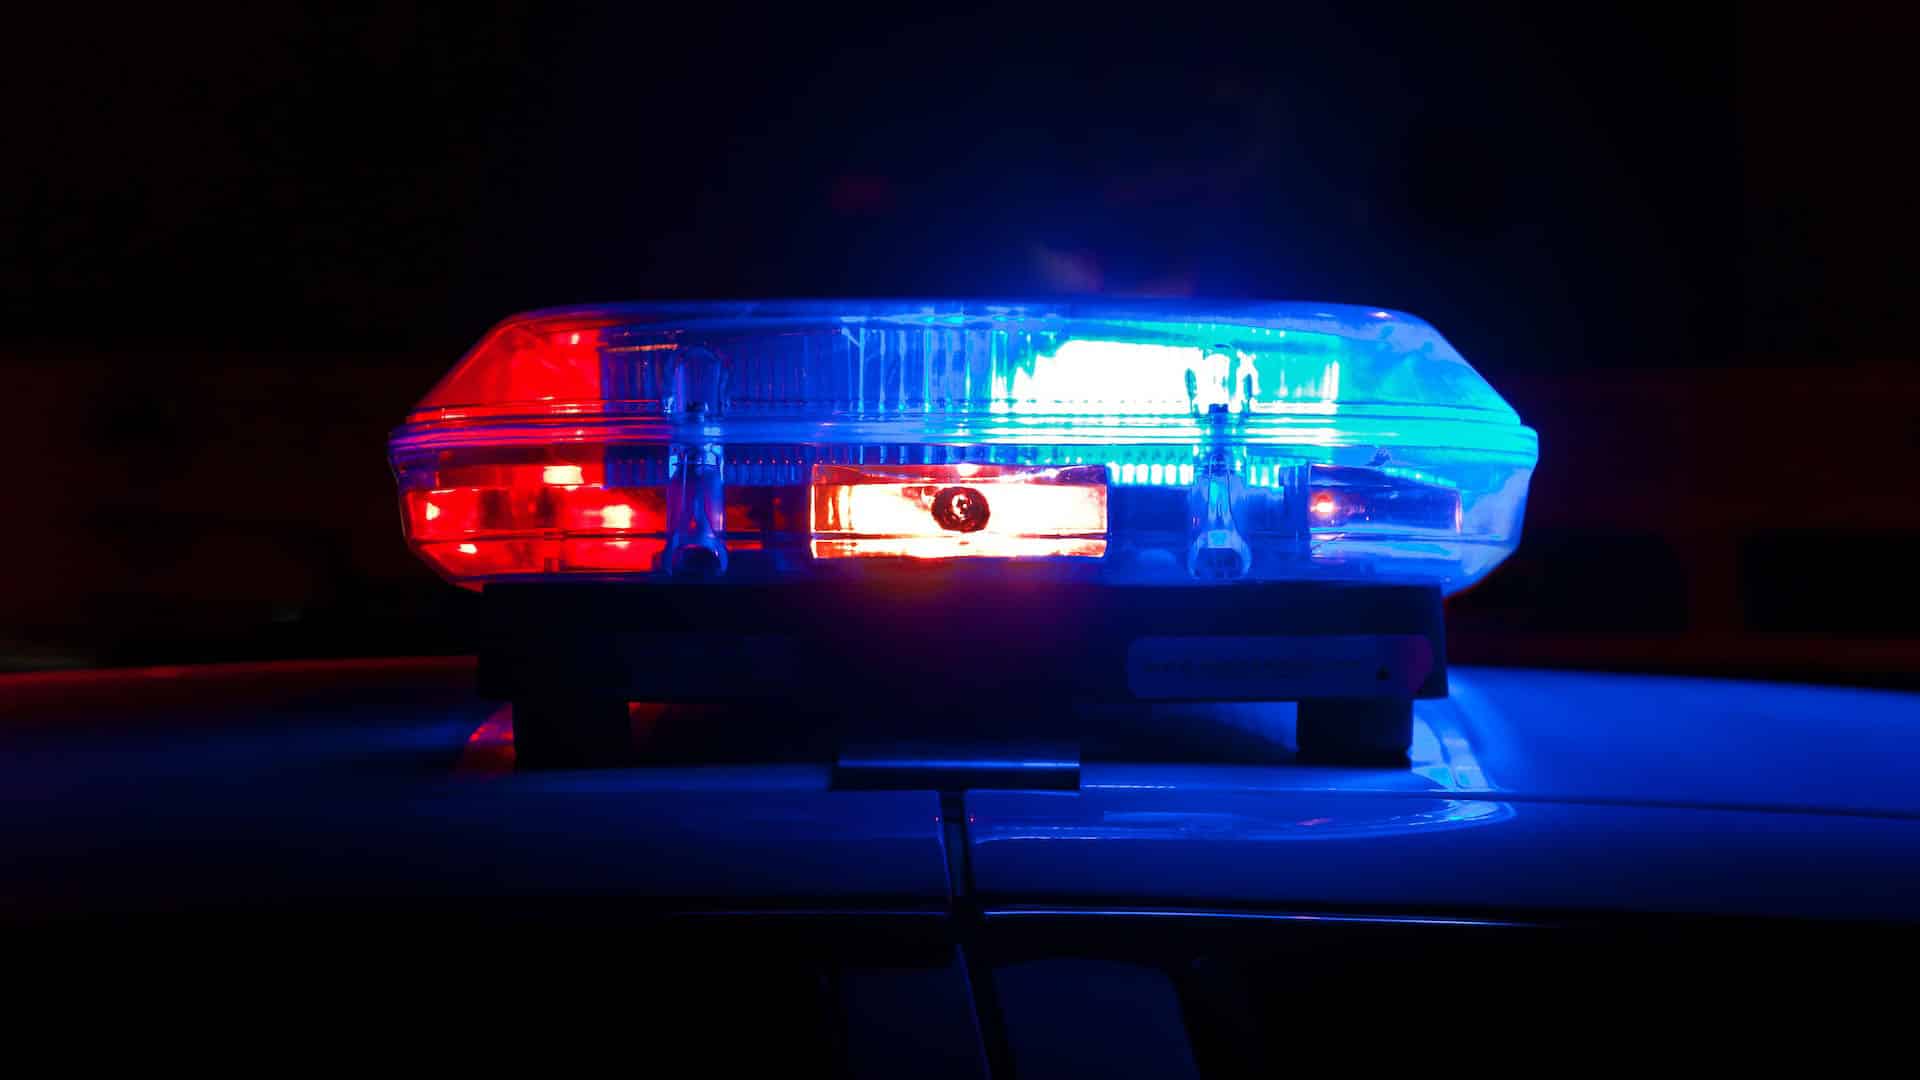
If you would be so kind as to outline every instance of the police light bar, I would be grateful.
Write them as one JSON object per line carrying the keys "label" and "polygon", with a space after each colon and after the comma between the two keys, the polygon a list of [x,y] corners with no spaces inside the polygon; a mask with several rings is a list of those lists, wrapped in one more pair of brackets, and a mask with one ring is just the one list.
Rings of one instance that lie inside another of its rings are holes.
{"label": "police light bar", "polygon": [[1126,586],[1311,581],[1420,583],[1455,592],[1482,577],[1517,545],[1537,436],[1448,343],[1422,320],[1394,312],[1323,304],[883,302],[771,302],[590,306],[517,315],[494,328],[415,408],[390,441],[408,543],[419,556],[455,584],[607,579],[667,583],[776,583],[1019,564],[1023,576]]}

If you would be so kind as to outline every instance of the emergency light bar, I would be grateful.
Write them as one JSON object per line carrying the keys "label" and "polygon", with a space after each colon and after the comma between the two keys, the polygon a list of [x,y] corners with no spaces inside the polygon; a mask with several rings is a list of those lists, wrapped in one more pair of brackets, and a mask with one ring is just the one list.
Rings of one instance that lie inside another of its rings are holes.
{"label": "emergency light bar", "polygon": [[974,740],[994,728],[1027,736],[1072,720],[1080,703],[1296,701],[1300,753],[1328,760],[1405,760],[1414,699],[1447,693],[1441,595],[1477,581],[1516,546],[1537,445],[1534,434],[1435,330],[1405,314],[1318,304],[1080,304],[888,301],[627,305],[535,312],[500,324],[419,404],[390,441],[407,537],[416,553],[454,583],[486,593],[480,689],[514,704],[515,742],[523,764],[603,764],[630,750],[629,702],[755,703],[722,728],[736,736],[753,722],[896,737],[915,725]]}
{"label": "emergency light bar", "polygon": [[976,563],[1018,563],[1060,580],[1128,585],[1309,581],[1424,583],[1452,592],[1481,578],[1516,546],[1537,445],[1534,432],[1429,325],[1397,312],[1319,304],[879,302],[777,302],[591,306],[518,315],[497,326],[421,401],[390,441],[407,538],[415,553],[456,584],[607,579],[669,583],[782,583]]}

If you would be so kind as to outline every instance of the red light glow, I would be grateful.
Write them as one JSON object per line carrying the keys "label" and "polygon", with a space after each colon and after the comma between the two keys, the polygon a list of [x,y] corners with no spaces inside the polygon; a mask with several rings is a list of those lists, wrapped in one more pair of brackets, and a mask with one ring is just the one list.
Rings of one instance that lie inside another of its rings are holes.
{"label": "red light glow", "polygon": [[1336,499],[1332,493],[1323,491],[1313,495],[1309,504],[1311,512],[1317,516],[1324,517],[1332,516],[1335,512],[1337,507]]}
{"label": "red light glow", "polygon": [[609,490],[592,483],[553,486],[543,482],[538,467],[525,467],[516,474],[498,468],[495,475],[471,478],[493,482],[408,492],[403,498],[411,538],[417,542],[479,538],[491,535],[546,533],[555,531],[663,534],[666,528],[665,492],[659,487]]}
{"label": "red light glow", "polygon": [[589,402],[601,397],[600,332],[594,328],[559,330],[532,325],[513,325],[493,332],[423,399],[415,414],[467,410],[486,411],[536,402]]}
{"label": "red light glow", "polygon": [[555,451],[485,450],[456,457],[421,478],[434,486],[405,491],[402,500],[410,539],[420,555],[450,577],[463,581],[501,574],[546,573],[651,573],[659,568],[668,529],[666,491],[662,485],[609,488],[599,449],[567,448],[574,461],[552,462]]}
{"label": "red light glow", "polygon": [[989,536],[963,537],[950,535],[901,538],[816,539],[811,542],[812,555],[818,559],[871,558],[909,558],[918,559],[1071,557],[1100,558],[1106,554],[1107,541],[1100,539]]}
{"label": "red light glow", "polygon": [[961,464],[949,466],[815,466],[812,487],[812,550],[815,558],[881,557],[939,559],[970,557],[1100,557],[1106,552],[1107,492],[1105,466],[1056,468]]}
{"label": "red light glow", "polygon": [[577,537],[573,538],[533,538],[485,539],[455,544],[437,542],[416,544],[417,552],[430,563],[454,577],[463,578],[505,574],[581,573],[646,573],[658,569],[667,544],[663,537],[637,537],[625,539]]}
{"label": "red light glow", "polygon": [[511,772],[516,760],[511,705],[498,708],[469,735],[456,768],[458,772],[476,774],[495,774]]}

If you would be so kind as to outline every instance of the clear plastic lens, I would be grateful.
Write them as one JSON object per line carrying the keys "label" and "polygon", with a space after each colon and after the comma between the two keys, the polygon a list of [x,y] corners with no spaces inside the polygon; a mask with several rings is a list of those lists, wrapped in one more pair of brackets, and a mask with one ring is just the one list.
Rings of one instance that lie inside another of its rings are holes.
{"label": "clear plastic lens", "polygon": [[598,309],[520,317],[498,328],[421,403],[391,445],[409,539],[427,561],[463,585],[521,575],[645,575],[677,580],[781,580],[894,561],[926,567],[957,559],[1037,559],[1070,574],[1117,582],[1227,581],[1322,577],[1433,581],[1452,590],[1478,579],[1518,542],[1535,436],[1435,332],[1405,315],[1285,304],[1184,318],[1164,307],[1088,310],[992,305],[894,304],[848,310],[817,305]]}

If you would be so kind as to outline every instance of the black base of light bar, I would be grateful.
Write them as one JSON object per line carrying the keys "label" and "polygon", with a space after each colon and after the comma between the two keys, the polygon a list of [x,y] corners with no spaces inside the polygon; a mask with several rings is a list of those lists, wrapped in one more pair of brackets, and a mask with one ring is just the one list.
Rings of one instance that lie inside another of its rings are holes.
{"label": "black base of light bar", "polygon": [[1424,586],[1329,583],[1241,583],[1225,587],[1122,586],[906,575],[876,581],[786,584],[519,583],[488,586],[482,605],[487,622],[478,678],[484,695],[514,703],[517,755],[524,765],[594,765],[630,758],[629,701],[744,707],[779,716],[778,724],[828,727],[844,738],[1034,735],[1038,718],[1070,716],[1075,705],[1245,701],[1300,701],[1297,741],[1303,757],[1340,761],[1402,760],[1411,736],[1411,700],[1446,695],[1445,643],[1440,591]]}

